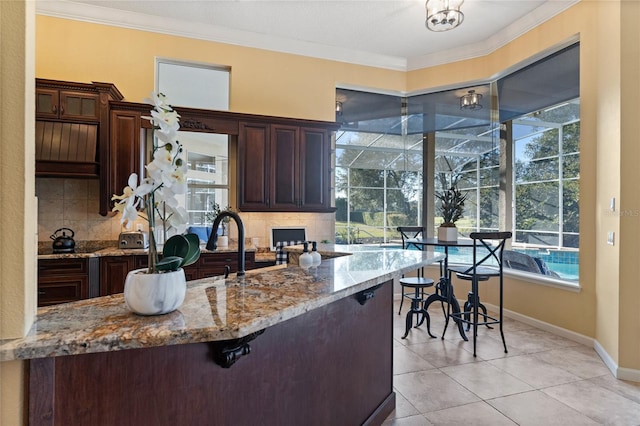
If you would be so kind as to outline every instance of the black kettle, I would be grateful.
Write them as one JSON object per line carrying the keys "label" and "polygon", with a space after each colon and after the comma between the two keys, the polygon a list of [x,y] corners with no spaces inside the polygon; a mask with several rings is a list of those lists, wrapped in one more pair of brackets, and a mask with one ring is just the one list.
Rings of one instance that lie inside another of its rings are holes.
{"label": "black kettle", "polygon": [[[53,233],[50,237],[53,241],[53,253],[74,253],[75,251],[74,231],[69,228],[60,228]],[[65,231],[69,231],[71,235],[68,237]],[[58,235],[61,231],[63,235]]]}

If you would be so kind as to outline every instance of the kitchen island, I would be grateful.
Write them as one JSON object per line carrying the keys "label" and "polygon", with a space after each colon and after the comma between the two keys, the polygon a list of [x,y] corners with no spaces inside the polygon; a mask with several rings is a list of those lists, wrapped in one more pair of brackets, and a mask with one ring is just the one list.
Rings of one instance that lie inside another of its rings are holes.
{"label": "kitchen island", "polygon": [[[298,267],[277,267],[251,271],[245,277],[209,278],[189,282],[186,299],[178,311],[162,316],[142,317],[127,312],[121,294],[38,309],[37,321],[26,338],[0,342],[0,360],[29,359],[29,424],[66,425],[78,424],[107,425],[145,424],[164,425],[255,425],[343,425],[380,424],[396,406],[392,384],[393,278],[439,259],[439,255],[415,251],[373,249],[324,260],[317,269],[304,270]],[[343,246],[340,253],[351,253],[349,246]]]}

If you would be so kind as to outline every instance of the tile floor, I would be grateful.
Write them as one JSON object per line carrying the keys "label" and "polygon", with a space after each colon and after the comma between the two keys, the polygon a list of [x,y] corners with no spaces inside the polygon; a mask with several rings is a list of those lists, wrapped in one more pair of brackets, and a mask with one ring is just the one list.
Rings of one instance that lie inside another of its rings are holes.
{"label": "tile floor", "polygon": [[462,340],[455,327],[449,325],[444,341],[439,337],[444,327],[444,318],[440,306],[433,304],[430,310],[432,333],[439,338],[431,338],[426,331],[426,324],[411,330],[407,338],[403,341],[407,303],[403,307],[402,315],[398,316],[399,301],[395,301],[394,330],[394,386],[396,393],[396,409],[384,423],[385,426],[460,425],[567,425],[627,425],[640,426],[640,383],[627,382],[615,379],[592,348],[505,317],[504,330],[509,354],[504,353],[498,329],[479,328],[476,359],[473,356],[473,344]]}

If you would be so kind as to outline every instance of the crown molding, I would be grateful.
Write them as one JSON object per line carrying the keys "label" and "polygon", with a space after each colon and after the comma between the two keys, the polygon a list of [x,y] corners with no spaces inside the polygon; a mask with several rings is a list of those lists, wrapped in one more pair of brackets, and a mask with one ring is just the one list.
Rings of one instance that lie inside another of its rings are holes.
{"label": "crown molding", "polygon": [[75,3],[64,0],[37,0],[36,13],[40,15],[170,35],[297,55],[404,72],[484,56],[489,54],[549,19],[577,3],[580,0],[566,1],[549,1],[490,38],[476,43],[447,51],[414,58],[381,55],[278,37],[247,32],[222,27],[118,10],[84,3]]}

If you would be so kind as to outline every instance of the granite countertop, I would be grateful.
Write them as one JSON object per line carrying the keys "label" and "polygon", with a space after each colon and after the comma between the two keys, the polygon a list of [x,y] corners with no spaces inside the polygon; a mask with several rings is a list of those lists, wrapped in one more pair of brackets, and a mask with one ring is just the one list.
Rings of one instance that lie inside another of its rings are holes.
{"label": "granite countertop", "polygon": [[231,275],[226,279],[215,277],[189,281],[185,301],[179,309],[166,315],[144,317],[127,311],[122,294],[39,308],[35,321],[27,337],[0,341],[0,361],[49,357],[201,342],[227,340],[243,337],[377,285],[424,265],[440,260],[444,256],[427,252],[377,248],[367,250],[350,246],[336,246],[333,254],[342,253],[354,254],[325,259],[319,267],[307,270],[294,266],[281,265],[249,271],[243,278]]}
{"label": "granite countertop", "polygon": [[[76,253],[60,253],[54,254],[50,243],[43,244],[39,244],[38,253],[38,259],[59,259],[82,258],[117,256],[142,255],[148,254],[148,249],[122,249],[118,248],[117,241],[81,241],[76,244]],[[201,253],[213,253],[238,252],[237,242],[230,242],[228,246],[224,247],[219,247],[213,251],[205,249],[206,243],[201,243]],[[249,243],[245,245],[245,252],[257,252],[258,248]],[[157,250],[162,251],[162,245],[159,245]]]}

